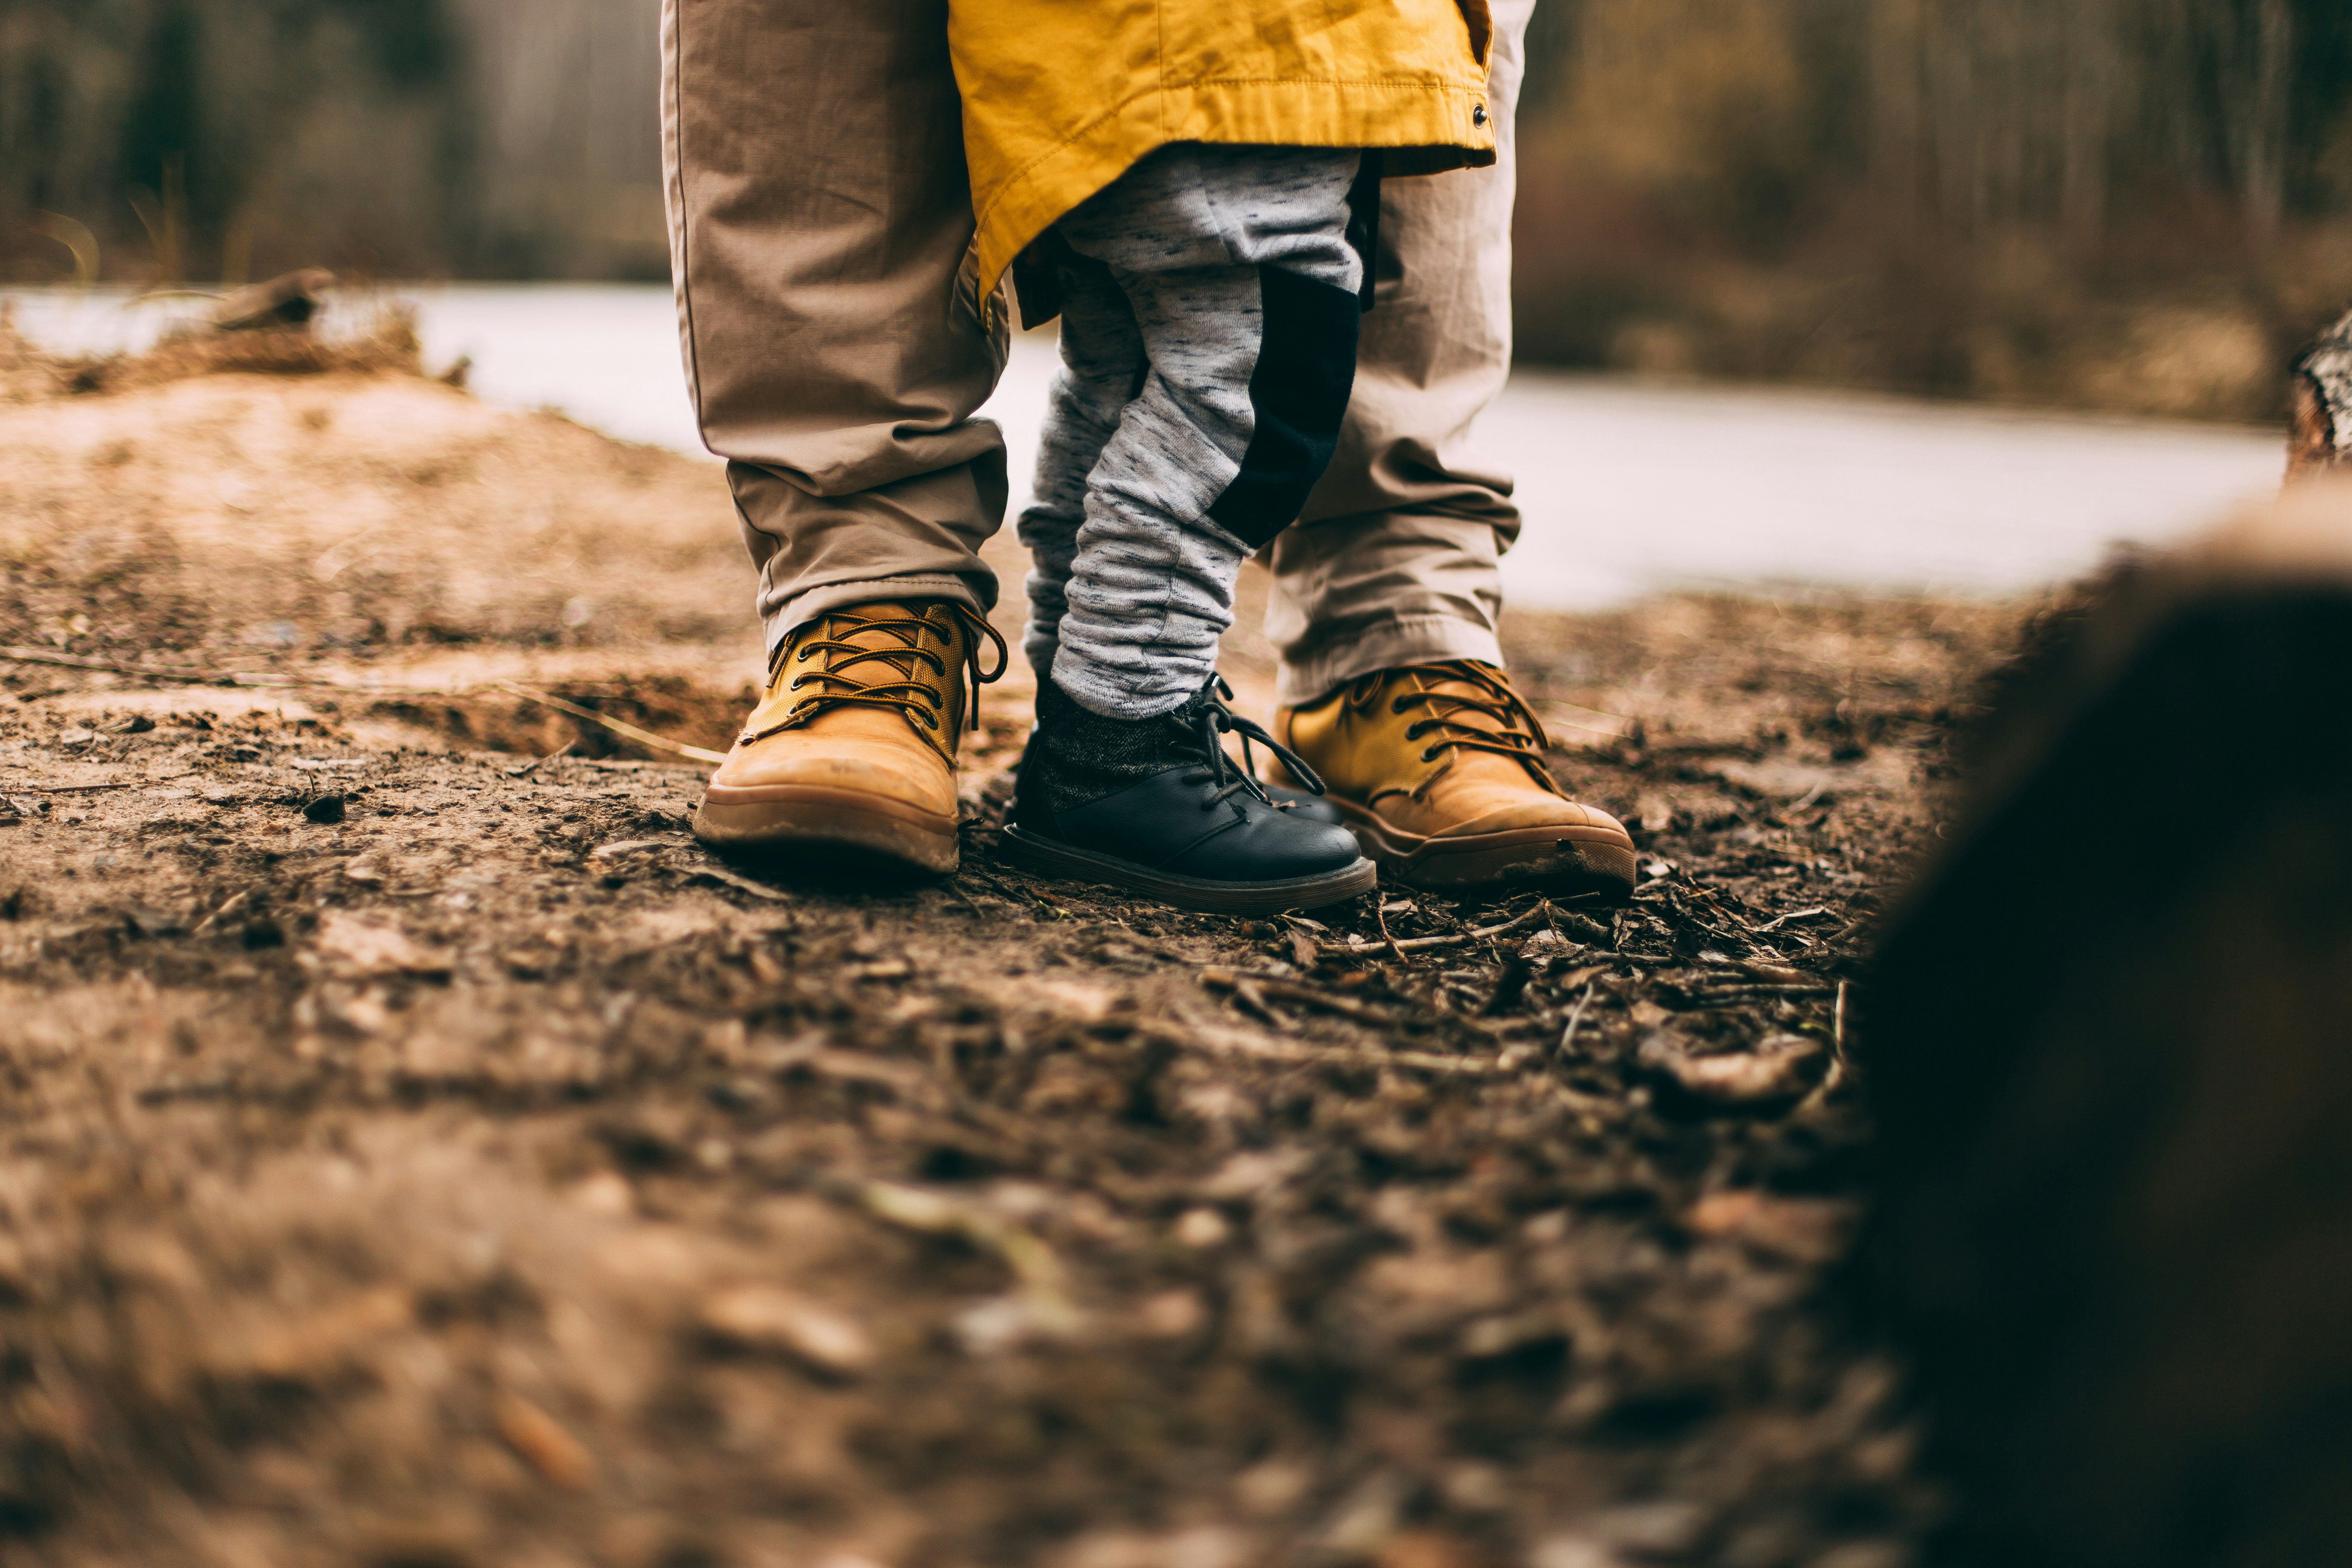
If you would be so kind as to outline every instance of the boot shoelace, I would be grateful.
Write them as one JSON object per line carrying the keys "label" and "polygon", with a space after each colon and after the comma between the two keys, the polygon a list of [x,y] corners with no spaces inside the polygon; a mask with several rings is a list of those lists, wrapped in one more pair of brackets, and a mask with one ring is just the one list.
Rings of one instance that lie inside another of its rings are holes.
{"label": "boot shoelace", "polygon": [[[1503,755],[1521,763],[1549,791],[1564,795],[1542,759],[1549,741],[1538,719],[1498,671],[1472,661],[1399,667],[1366,679],[1350,697],[1360,709],[1383,685],[1399,675],[1411,675],[1423,681],[1463,682],[1482,695],[1431,689],[1427,684],[1392,698],[1390,710],[1399,715],[1424,707],[1428,716],[1408,724],[1404,738],[1410,742],[1435,735],[1420,755],[1423,763],[1434,763],[1445,752],[1474,749]],[[1418,796],[1452,767],[1447,765],[1412,792]],[[1468,721],[1473,714],[1493,721],[1495,729]]]}
{"label": "boot shoelace", "polygon": [[[1213,678],[1217,690],[1202,710],[1196,740],[1205,753],[1205,767],[1186,776],[1184,783],[1216,784],[1213,793],[1201,803],[1202,811],[1211,811],[1235,794],[1245,794],[1268,805],[1275,805],[1255,774],[1252,742],[1263,743],[1301,784],[1318,795],[1325,793],[1324,782],[1304,760],[1275,739],[1260,723],[1233,712],[1223,700],[1232,697],[1232,689],[1220,678]],[[1222,736],[1229,732],[1243,741],[1244,763],[1237,769],[1223,749]]]}
{"label": "boot shoelace", "polygon": [[[745,745],[804,724],[833,707],[860,705],[898,710],[915,726],[919,736],[953,764],[953,744],[940,738],[940,691],[936,681],[918,678],[919,668],[928,666],[940,682],[949,678],[946,661],[923,644],[924,633],[941,629],[929,618],[912,615],[867,616],[838,610],[820,616],[812,637],[790,646],[793,664],[803,664],[820,653],[836,655],[821,668],[794,674],[785,689],[793,692],[813,684],[821,689],[792,705],[781,723],[741,738]],[[970,631],[976,631],[992,644],[997,657],[993,670],[982,670],[981,637],[968,637],[961,662],[969,684],[963,730],[977,729],[980,687],[1002,678],[1010,661],[1007,644],[987,621],[959,604],[946,603]],[[872,659],[884,661],[903,679],[868,683],[848,678],[844,672]],[[848,639],[877,630],[906,640],[899,646],[866,647]]]}

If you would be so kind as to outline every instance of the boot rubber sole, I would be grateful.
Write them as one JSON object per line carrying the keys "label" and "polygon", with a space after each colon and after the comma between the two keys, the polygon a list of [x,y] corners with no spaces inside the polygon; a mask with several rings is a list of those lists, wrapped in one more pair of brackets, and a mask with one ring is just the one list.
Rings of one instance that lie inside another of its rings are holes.
{"label": "boot rubber sole", "polygon": [[1433,892],[1529,887],[1567,894],[1597,893],[1613,903],[1629,899],[1636,879],[1636,856],[1630,837],[1606,828],[1587,826],[1527,827],[1479,835],[1423,837],[1399,832],[1365,808],[1338,798],[1332,800],[1367,855],[1395,881]]}
{"label": "boot rubber sole", "polygon": [[1106,885],[1142,893],[1184,909],[1223,914],[1271,914],[1341,903],[1375,889],[1379,870],[1370,859],[1361,859],[1337,871],[1305,878],[1264,881],[1225,881],[1184,877],[1034,836],[1016,826],[1004,828],[1003,838],[1010,858],[1036,874]]}
{"label": "boot rubber sole", "polygon": [[961,855],[958,819],[871,794],[814,785],[772,785],[736,790],[711,784],[695,816],[692,831],[698,841],[717,848],[789,850],[831,863],[876,857],[929,873],[948,874],[957,870]]}

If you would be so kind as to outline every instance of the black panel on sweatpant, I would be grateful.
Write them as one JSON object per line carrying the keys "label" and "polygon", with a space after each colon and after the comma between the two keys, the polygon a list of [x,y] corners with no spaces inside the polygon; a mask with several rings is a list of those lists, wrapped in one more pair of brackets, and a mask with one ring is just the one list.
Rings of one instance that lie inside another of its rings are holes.
{"label": "black panel on sweatpant", "polygon": [[1360,330],[1361,305],[1358,295],[1271,266],[1260,268],[1265,333],[1250,389],[1255,428],[1234,481],[1209,509],[1209,516],[1254,548],[1261,547],[1294,521],[1333,457],[1353,386]]}

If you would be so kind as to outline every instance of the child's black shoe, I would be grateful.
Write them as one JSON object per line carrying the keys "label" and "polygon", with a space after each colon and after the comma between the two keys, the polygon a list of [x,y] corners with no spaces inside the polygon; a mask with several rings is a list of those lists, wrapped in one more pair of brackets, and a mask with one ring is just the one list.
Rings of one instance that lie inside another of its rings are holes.
{"label": "child's black shoe", "polygon": [[1107,719],[1080,707],[1048,679],[1039,685],[1037,728],[1025,752],[1005,840],[1012,858],[1042,874],[1110,884],[1213,913],[1259,914],[1339,903],[1374,889],[1377,872],[1346,828],[1284,810],[1223,752],[1222,737],[1230,732],[1275,750],[1297,778],[1313,782],[1312,770],[1280,750],[1259,725],[1234,714],[1219,700],[1213,680],[1176,713],[1139,721]]}

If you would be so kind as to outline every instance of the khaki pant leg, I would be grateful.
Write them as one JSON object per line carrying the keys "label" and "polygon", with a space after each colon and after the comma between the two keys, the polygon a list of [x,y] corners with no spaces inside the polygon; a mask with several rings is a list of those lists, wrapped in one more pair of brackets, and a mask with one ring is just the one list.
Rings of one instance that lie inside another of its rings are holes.
{"label": "khaki pant leg", "polygon": [[998,584],[976,552],[1001,524],[1007,493],[1003,440],[993,422],[972,419],[1004,364],[1005,332],[985,329],[961,266],[973,230],[957,94],[947,49],[947,0],[665,0],[663,111],[673,260],[688,377],[707,444],[725,458],[746,542],[760,574],[758,605],[772,650],[789,630],[827,609],[880,598],[947,597],[986,611]]}
{"label": "khaki pant leg", "polygon": [[1276,539],[1269,553],[1275,579],[1266,631],[1283,656],[1277,695],[1284,703],[1307,702],[1355,677],[1403,664],[1468,658],[1501,663],[1496,628],[1501,607],[1500,556],[1517,539],[1520,521],[1509,473],[1468,447],[1469,426],[1502,388],[1511,360],[1511,224],[1516,187],[1515,116],[1532,0],[1493,0],[1496,26],[1487,102],[1497,118],[1498,161],[1491,168],[1389,181],[1383,190],[1377,306],[1366,318],[1355,391],[1337,455],[1298,522]]}

